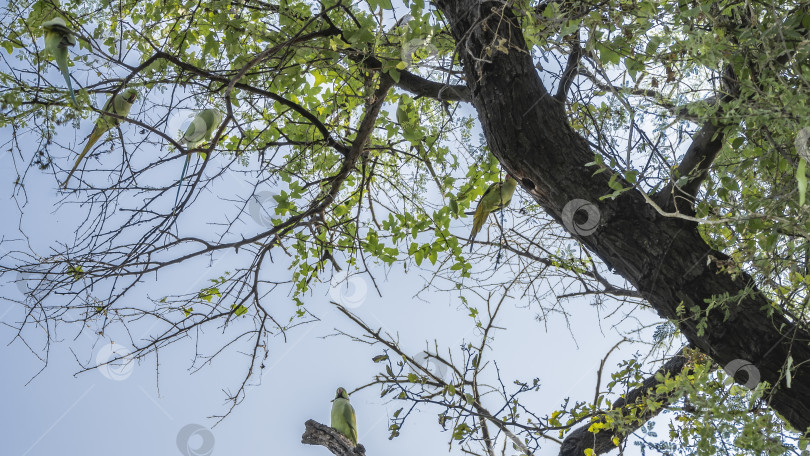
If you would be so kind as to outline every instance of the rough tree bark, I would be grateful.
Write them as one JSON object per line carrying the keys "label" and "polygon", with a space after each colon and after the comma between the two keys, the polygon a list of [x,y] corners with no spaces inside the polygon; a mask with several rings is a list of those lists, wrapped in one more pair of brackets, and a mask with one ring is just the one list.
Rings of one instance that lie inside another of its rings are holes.
{"label": "rough tree bark", "polygon": [[351,441],[334,429],[330,427],[310,419],[305,422],[305,431],[302,437],[302,443],[312,445],[317,445],[324,446],[337,456],[365,456],[365,449],[363,445],[358,443],[355,447]]}
{"label": "rough tree bark", "polygon": [[[509,173],[518,178],[524,188],[554,220],[563,223],[563,208],[574,199],[588,200],[598,208],[598,229],[589,235],[574,236],[631,283],[662,316],[677,322],[686,339],[723,366],[736,359],[747,360],[759,370],[762,379],[772,384],[771,407],[798,430],[803,432],[810,426],[809,335],[805,329],[793,324],[766,299],[748,274],[740,273],[734,276],[722,271],[722,264],[728,257],[710,247],[701,237],[695,223],[659,214],[638,190],[629,190],[613,200],[598,201],[601,196],[612,193],[607,183],[612,174],[609,170],[593,176],[594,169],[586,166],[594,156],[587,143],[567,122],[563,104],[552,96],[540,80],[514,14],[500,2],[473,0],[435,0],[436,4],[448,20],[472,95],[473,102],[490,148]],[[790,354],[796,367],[791,388],[787,388],[781,372]],[[707,319],[705,330],[698,331],[699,318],[690,311],[680,317],[675,310],[680,304],[689,309],[698,308]],[[733,297],[725,306],[709,309],[714,297]],[[506,39],[508,54],[495,49],[499,39]]]}

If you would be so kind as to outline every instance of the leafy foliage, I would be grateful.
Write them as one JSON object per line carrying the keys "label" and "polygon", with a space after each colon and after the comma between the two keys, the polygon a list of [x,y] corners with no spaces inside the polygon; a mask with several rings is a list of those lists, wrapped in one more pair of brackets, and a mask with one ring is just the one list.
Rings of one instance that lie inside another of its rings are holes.
{"label": "leafy foliage", "polygon": [[[97,145],[61,210],[84,210],[71,239],[33,248],[19,241],[1,258],[0,272],[39,278],[21,302],[31,313],[25,325],[43,324],[49,341],[56,324],[96,323],[101,338],[149,315],[171,322],[174,331],[151,341],[132,341],[139,358],[187,335],[199,325],[221,323],[238,341],[245,334],[266,351],[265,338],[308,321],[307,300],[340,269],[369,273],[398,266],[429,272],[425,290],[470,291],[488,305],[496,293],[526,295],[541,321],[556,313],[569,316],[562,303],[573,297],[591,296],[600,307],[645,306],[642,299],[527,199],[518,195],[475,254],[463,253],[470,221],[466,215],[491,182],[501,179],[499,164],[488,152],[461,89],[467,84],[458,70],[459,43],[454,42],[440,13],[421,0],[372,0],[351,4],[335,0],[160,2],[23,0],[9,3],[2,12],[4,68],[0,73],[0,121],[18,171],[14,196],[27,217],[27,184],[63,177],[102,100],[126,86],[137,88],[142,98],[128,120]],[[696,177],[677,166],[699,125],[711,124],[724,144],[708,170],[694,207],[703,237],[731,260],[712,259],[724,273],[751,272],[760,290],[795,321],[806,321],[809,233],[805,165],[795,152],[794,138],[810,117],[809,12],[797,1],[769,4],[729,1],[611,0],[607,1],[513,2],[541,80],[549,87],[561,84],[568,54],[581,56],[566,104],[570,125],[594,145],[594,173],[607,168],[621,172],[611,183],[610,199],[634,188],[650,193],[674,182],[683,187]],[[542,416],[528,412],[516,397],[539,389],[539,381],[515,381],[516,391],[499,388],[503,406],[491,418],[520,427],[523,444],[535,451],[543,437],[558,439],[588,419],[593,432],[611,429],[618,445],[647,419],[641,412],[667,407],[673,449],[642,425],[638,445],[667,454],[712,454],[726,444],[738,454],[782,454],[807,443],[765,408],[767,385],[751,392],[726,384],[714,365],[696,360],[689,374],[660,379],[660,392],[684,398],[675,406],[650,400],[629,415],[609,412],[611,396],[641,385],[645,360],[620,362],[605,391],[591,402],[578,401]],[[411,361],[387,353],[374,359],[387,365],[378,382],[390,398],[440,406],[439,423],[460,444],[482,443],[481,391],[470,391],[470,376],[486,370],[487,333],[481,346],[462,344],[454,380],[443,383],[423,372],[404,372]],[[189,110],[214,106],[227,115],[194,169],[179,208],[172,207],[175,169],[185,156],[176,136]],[[41,23],[63,16],[77,33],[71,68],[81,109],[70,107],[55,67],[42,50]],[[136,305],[131,297],[146,280],[179,264],[211,284],[175,285],[176,293]],[[631,335],[656,350],[676,345],[680,335],[660,321],[654,335],[638,330]],[[463,312],[483,331],[496,320],[462,297]],[[205,262],[226,251],[238,254],[227,270],[209,269]],[[726,314],[740,296],[716,296],[710,310]],[[525,52],[500,36],[485,52]],[[396,438],[411,411],[395,412],[389,429]],[[710,318],[682,307],[680,318]],[[228,399],[239,404],[244,388]],[[270,298],[291,305],[266,306]]]}

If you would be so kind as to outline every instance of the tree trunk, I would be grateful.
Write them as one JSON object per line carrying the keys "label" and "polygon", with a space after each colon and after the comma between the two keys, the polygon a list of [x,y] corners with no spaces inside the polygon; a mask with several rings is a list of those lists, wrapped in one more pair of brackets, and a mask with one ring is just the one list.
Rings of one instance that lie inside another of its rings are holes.
{"label": "tree trunk", "polygon": [[[808,332],[792,324],[758,289],[750,276],[739,271],[735,276],[721,270],[727,256],[709,247],[699,234],[695,223],[660,215],[637,190],[626,191],[615,199],[599,201],[599,197],[613,192],[607,185],[612,174],[610,170],[594,175],[595,168],[585,166],[595,158],[586,141],[569,126],[562,103],[551,96],[540,80],[514,15],[499,2],[471,0],[435,0],[449,22],[477,112],[491,150],[509,172],[549,215],[572,230],[572,215],[562,211],[574,199],[588,200],[599,211],[591,213],[589,222],[598,222],[594,232],[587,229],[574,233],[577,239],[630,282],[661,315],[676,322],[687,339],[722,366],[739,359],[756,366],[762,379],[772,384],[771,407],[802,433],[810,426],[810,388]],[[789,355],[796,367],[790,389],[784,382],[781,372]],[[728,298],[722,305],[712,308],[709,304],[724,296]],[[495,49],[504,38],[508,54]],[[687,311],[679,316],[676,310],[680,305]],[[703,316],[703,331],[697,328]],[[744,384],[748,378],[736,378]]]}

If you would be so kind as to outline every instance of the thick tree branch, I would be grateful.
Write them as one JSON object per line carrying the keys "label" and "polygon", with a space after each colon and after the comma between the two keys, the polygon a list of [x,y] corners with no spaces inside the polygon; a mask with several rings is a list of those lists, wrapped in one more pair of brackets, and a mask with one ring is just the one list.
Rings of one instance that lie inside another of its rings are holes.
{"label": "thick tree branch", "polygon": [[563,102],[578,72],[577,70],[582,56],[582,49],[580,45],[580,30],[578,29],[573,36],[574,38],[573,47],[572,51],[568,57],[566,67],[562,75],[558,90],[554,97],[556,99]]}
{"label": "thick tree branch", "polygon": [[406,71],[401,71],[399,81],[395,85],[418,96],[433,98],[442,101],[454,101],[471,102],[471,95],[468,87],[459,85],[452,85],[435,82],[420,77]]}
{"label": "thick tree branch", "polygon": [[[469,89],[466,85],[452,85],[431,81],[404,70],[399,70],[399,81],[394,84],[400,88],[420,97],[426,97],[436,99],[442,101],[456,101],[471,102],[471,95]],[[378,71],[382,71],[382,62],[378,59],[372,56],[363,54],[359,54],[352,60],[362,61],[365,66],[371,70]]]}
{"label": "thick tree branch", "polygon": [[[792,322],[759,291],[752,277],[742,272],[732,275],[724,271],[723,265],[730,258],[707,245],[694,223],[659,215],[638,191],[631,189],[612,199],[601,199],[611,192],[611,176],[626,188],[633,187],[608,169],[596,175],[587,164],[593,161],[594,153],[584,139],[571,128],[562,105],[550,95],[537,75],[518,20],[504,4],[496,1],[456,0],[436,0],[437,6],[444,14],[460,49],[459,53],[490,150],[548,214],[575,234],[577,239],[635,287],[662,317],[676,321],[687,339],[722,366],[739,359],[749,361],[773,388],[770,393],[770,405],[792,426],[803,432],[810,424],[810,333]],[[590,202],[596,220],[589,220],[588,230],[579,230],[575,219],[563,209],[575,199]],[[782,372],[790,355],[794,367],[791,388],[787,389]],[[508,53],[493,49],[491,44],[508,39]]]}
{"label": "thick tree branch", "polygon": [[[422,96],[432,98],[443,101],[464,101],[469,102],[471,98],[468,87],[461,85],[452,85],[444,84],[428,80],[407,71],[399,70],[399,78],[395,85],[418,96]],[[361,62],[369,69],[375,71],[382,72],[383,64],[379,59],[360,50],[352,49],[349,58],[357,62]],[[330,28],[336,30],[340,29],[325,15],[324,20],[330,24]],[[348,44],[352,44],[344,35],[343,40]],[[344,31],[340,31],[341,35]]]}
{"label": "thick tree branch", "polygon": [[659,414],[666,406],[677,401],[681,397],[654,393],[659,382],[656,378],[658,374],[671,378],[681,373],[687,363],[687,358],[682,349],[652,375],[644,380],[642,386],[632,390],[612,404],[611,411],[619,410],[624,418],[633,415],[631,409],[637,407],[647,399],[661,402],[660,407],[654,410],[644,407],[642,412],[634,415],[635,419],[622,422],[623,426],[626,431],[619,434],[614,433],[612,429],[607,428],[594,433],[589,430],[593,422],[606,423],[604,414],[571,432],[564,440],[559,452],[559,456],[582,456],[587,448],[592,448],[595,454],[604,454],[616,448],[612,440],[614,436],[622,441],[655,415]]}
{"label": "thick tree branch", "polygon": [[326,447],[330,451],[337,456],[361,456],[365,455],[365,449],[363,445],[359,444],[355,447],[350,440],[336,430],[330,427],[310,419],[305,422],[305,431],[302,437],[302,443],[310,445],[318,445]]}
{"label": "thick tree branch", "polygon": [[[678,166],[679,175],[687,177],[685,185],[677,186],[675,181],[671,181],[653,197],[664,210],[694,214],[694,200],[702,184],[709,175],[709,170],[722,147],[725,139],[724,129],[725,125],[717,120],[718,116],[713,116],[713,118],[706,121],[694,136],[690,145]],[[727,66],[724,71],[723,84],[718,99],[719,103],[718,114],[722,112],[722,105],[737,97],[739,93],[739,85],[730,66]]]}
{"label": "thick tree branch", "polygon": [[[686,183],[678,188],[675,182],[671,182],[655,195],[654,199],[666,210],[694,213],[693,207],[695,198],[725,140],[724,129],[729,124],[718,121],[723,112],[723,105],[741,96],[740,84],[731,65],[726,65],[723,71],[718,97],[719,105],[718,112],[712,119],[708,119],[697,133],[678,167],[680,175],[688,177]],[[785,66],[795,55],[795,49],[788,49],[771,61],[766,59],[765,65]],[[760,91],[769,91],[759,80],[760,63],[749,62],[748,66],[751,71],[751,78]],[[751,26],[750,21],[745,21],[741,24],[730,23],[726,16],[718,15],[718,20],[722,19],[723,27],[729,29]],[[796,31],[806,39],[809,31],[800,23]],[[728,34],[735,45],[739,44],[735,36],[737,31],[730,30]],[[788,17],[802,13],[802,7],[793,10]],[[751,96],[741,95],[745,100]]]}

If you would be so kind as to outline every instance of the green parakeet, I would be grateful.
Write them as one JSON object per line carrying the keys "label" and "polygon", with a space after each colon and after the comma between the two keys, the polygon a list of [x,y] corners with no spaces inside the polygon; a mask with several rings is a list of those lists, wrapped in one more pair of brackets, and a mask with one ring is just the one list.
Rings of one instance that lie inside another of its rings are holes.
{"label": "green parakeet", "polygon": [[484,223],[491,212],[498,211],[509,205],[517,184],[515,179],[507,174],[505,182],[497,182],[490,185],[480,199],[474,214],[472,231],[470,237],[470,251],[472,251],[474,238],[482,228]]}
{"label": "green parakeet", "polygon": [[59,16],[54,18],[41,24],[45,32],[45,48],[55,59],[59,68],[63,75],[68,87],[71,98],[75,106],[78,106],[72,87],[68,66],[68,47],[75,45],[76,41],[73,31],[67,27],[65,20]]}
{"label": "green parakeet", "polygon": [[[183,144],[188,148],[192,149],[197,147],[205,141],[210,140],[213,133],[218,127],[222,120],[222,113],[216,109],[206,109],[201,111],[196,115],[184,134],[180,141]],[[189,164],[191,155],[187,153],[184,165],[178,185],[175,203],[176,208],[182,183]]]}
{"label": "green parakeet", "polygon": [[331,427],[335,429],[346,437],[356,446],[358,441],[356,419],[355,411],[350,403],[348,394],[344,388],[341,387],[337,389],[336,396],[333,402],[331,413]]}
{"label": "green parakeet", "polygon": [[[71,177],[88,151],[101,137],[106,132],[120,123],[119,119],[102,114],[96,121],[95,126],[89,137],[88,141],[84,149],[78,157],[72,169],[63,184],[63,188],[66,188]],[[107,100],[103,108],[103,112],[109,112],[124,117],[128,115],[133,104],[137,97],[138,93],[134,88],[128,88]]]}

